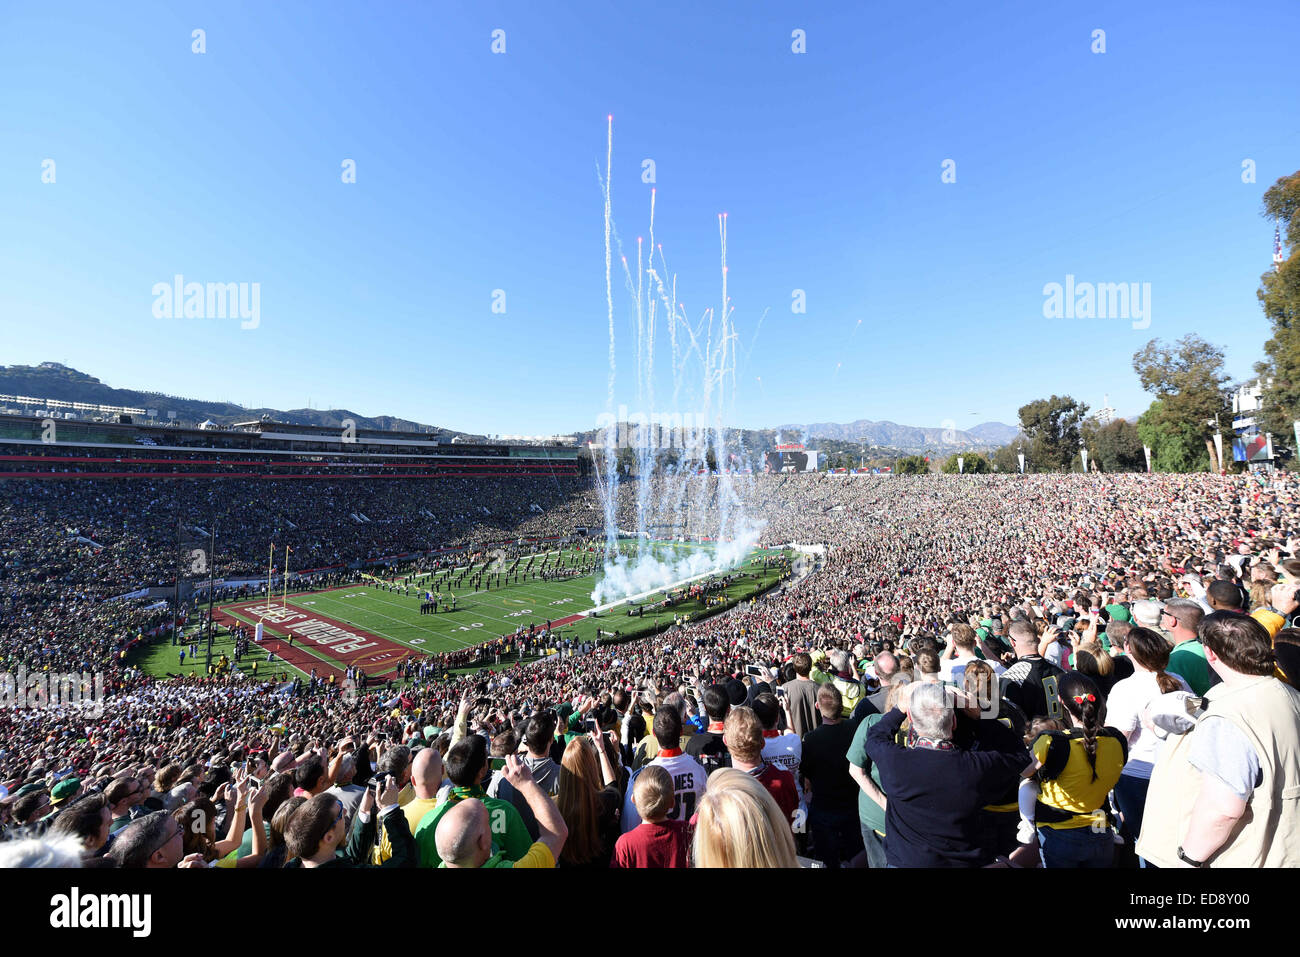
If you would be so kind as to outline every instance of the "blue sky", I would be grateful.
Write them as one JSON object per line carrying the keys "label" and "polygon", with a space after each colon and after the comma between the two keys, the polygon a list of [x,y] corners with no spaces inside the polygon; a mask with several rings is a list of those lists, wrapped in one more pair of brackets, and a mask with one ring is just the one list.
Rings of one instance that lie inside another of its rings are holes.
{"label": "blue sky", "polygon": [[[608,345],[598,164],[604,165],[607,114],[614,114],[613,216],[626,246],[646,231],[649,197],[641,160],[656,161],[656,228],[692,322],[721,297],[717,213],[728,212],[728,282],[741,354],[729,422],[750,427],[869,418],[930,426],[1014,420],[1020,404],[1057,392],[1133,416],[1146,407],[1130,358],[1150,338],[1196,333],[1227,348],[1229,373],[1246,378],[1269,332],[1254,295],[1271,255],[1272,225],[1258,215],[1266,186],[1300,167],[1300,112],[1287,79],[1300,6],[1282,1],[1251,4],[1087,4],[505,3],[90,3],[5,5],[0,27],[0,363],[64,362],[114,385],[278,407],[346,407],[367,415],[388,413],[469,431],[532,434],[594,427],[607,402]],[[260,326],[247,330],[237,320],[155,318],[152,288],[180,273],[189,281],[259,283]],[[1136,331],[1126,319],[1044,319],[1044,284],[1077,281],[1151,283],[1151,327]],[[636,409],[631,303],[616,274],[617,401]],[[792,53],[792,30],[806,30],[806,54]],[[356,184],[341,182],[343,160],[356,161]],[[805,290],[806,313],[791,312],[793,289]],[[192,53],[192,30],[205,30],[206,53]],[[1091,52],[1093,30],[1105,30],[1106,53]],[[943,160],[956,161],[956,182],[941,182]],[[491,52],[494,29],[505,30],[506,53]],[[1256,183],[1241,182],[1244,159],[1256,162]],[[492,312],[494,289],[506,292],[506,313]],[[55,160],[55,183],[42,183],[43,160]],[[658,395],[670,391],[661,358]]]}

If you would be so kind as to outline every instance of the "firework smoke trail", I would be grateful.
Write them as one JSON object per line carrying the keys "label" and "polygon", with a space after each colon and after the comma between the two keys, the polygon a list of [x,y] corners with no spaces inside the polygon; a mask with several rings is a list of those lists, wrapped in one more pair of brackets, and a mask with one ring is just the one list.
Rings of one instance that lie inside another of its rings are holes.
{"label": "firework smoke trail", "polygon": [[[653,460],[653,450],[650,436],[653,426],[646,411],[639,413],[640,419],[636,442],[637,479],[636,492],[636,535],[633,547],[633,562],[639,561],[646,538],[645,506],[648,499],[650,479],[650,464]],[[636,309],[638,339],[637,344],[637,401],[639,410],[647,410],[649,415],[654,415],[653,404],[646,405],[646,357],[647,353],[645,278],[642,237],[638,237],[637,242]],[[653,197],[651,207],[653,213]]]}
{"label": "firework smoke trail", "polygon": [[614,414],[614,391],[616,375],[616,346],[611,274],[612,260],[611,236],[612,220],[612,113],[607,117],[607,163],[603,182],[604,218],[605,284],[607,302],[609,345],[609,363],[607,409],[610,416],[603,441],[606,478],[601,484],[605,522],[605,561],[611,561],[617,541],[616,508],[618,479],[616,467],[616,448],[617,423]]}
{"label": "firework smoke trail", "polygon": [[[691,457],[689,451],[695,447],[697,430],[703,423],[694,421],[689,426],[684,421],[676,436],[682,450],[689,452],[680,458],[676,464],[666,464],[661,482],[665,492],[657,507],[659,523],[669,527],[669,537],[675,539],[686,534],[687,528],[682,517],[682,504],[688,490],[689,477],[692,472],[689,466]],[[662,276],[670,274],[661,243],[653,247],[659,252],[662,274],[655,273],[657,293],[667,313],[671,357],[670,366],[673,376],[672,407],[676,409],[681,407],[681,391],[685,379],[684,372],[686,360],[682,353],[677,336],[678,323],[683,326],[687,334],[693,338],[683,303],[677,300],[677,276],[671,273],[671,289],[665,288]],[[655,193],[652,189],[652,236]]]}
{"label": "firework smoke trail", "polygon": [[718,549],[723,550],[725,541],[734,540],[736,536],[732,521],[733,511],[740,503],[733,487],[732,464],[728,455],[722,416],[728,405],[727,379],[730,375],[732,388],[730,393],[734,398],[735,354],[732,315],[734,311],[727,290],[728,277],[727,254],[727,215],[724,211],[719,218],[722,279],[722,294],[721,355],[718,365],[719,380],[718,397],[719,419],[715,443],[715,458],[717,469],[717,506],[719,514]]}
{"label": "firework smoke trail", "polygon": [[[649,409],[651,416],[655,414],[653,375],[655,298],[655,286],[645,289],[646,295],[642,297],[643,281],[641,247],[638,239],[638,292],[637,296],[638,328],[643,334],[644,350],[639,354],[638,375],[638,401],[643,409]],[[658,448],[656,423],[652,420],[646,423],[638,449],[638,473],[636,503],[636,556],[639,561],[642,550],[648,547],[649,525],[647,512],[653,483],[653,474]],[[649,229],[650,249],[645,278],[653,282],[658,278],[653,270],[655,204],[656,190],[651,188]],[[645,311],[644,325],[640,319],[643,307]]]}
{"label": "firework smoke trail", "polygon": [[[637,394],[639,403],[654,402],[654,359],[657,325],[666,320],[672,351],[673,399],[676,408],[684,390],[704,407],[695,422],[678,430],[684,449],[678,463],[655,474],[660,423],[643,412],[637,413],[637,490],[634,497],[636,541],[623,551],[617,545],[618,482],[611,441],[606,442],[606,476],[597,475],[606,504],[606,572],[591,596],[598,605],[658,589],[689,577],[725,570],[740,562],[756,543],[761,527],[747,520],[733,484],[733,459],[728,453],[724,418],[735,394],[737,341],[727,283],[725,213],[719,216],[722,285],[720,309],[708,308],[694,328],[677,296],[677,276],[669,272],[662,246],[654,240],[656,191],[651,190],[649,257],[639,237],[635,280],[626,255],[620,255],[626,289],[635,307]],[[712,549],[663,558],[650,547],[651,516],[661,526],[670,525],[672,531],[710,533],[718,540]],[[609,183],[612,166],[612,125],[605,178],[606,224],[606,286],[611,342],[611,387],[609,405],[613,408],[614,357],[611,237],[618,242],[613,222]],[[659,251],[661,270],[654,269],[654,252]],[[713,455],[715,474],[709,475],[708,458]]]}
{"label": "firework smoke trail", "polygon": [[636,353],[637,393],[638,407],[644,409],[644,358],[645,336],[643,298],[643,242],[641,237],[637,237],[635,308],[636,312],[637,346]]}

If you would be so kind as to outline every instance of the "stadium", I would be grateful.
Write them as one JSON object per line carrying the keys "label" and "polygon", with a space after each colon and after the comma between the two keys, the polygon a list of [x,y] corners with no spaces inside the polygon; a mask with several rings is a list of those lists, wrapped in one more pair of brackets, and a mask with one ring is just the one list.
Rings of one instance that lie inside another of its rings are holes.
{"label": "stadium", "polygon": [[[214,10],[206,27],[173,10],[85,12],[113,41],[40,67],[56,126],[87,102],[117,123],[191,103],[246,113],[261,166],[250,173],[222,142],[155,153],[116,139],[133,176],[89,141],[36,135],[46,114],[23,106],[19,153],[57,154],[16,197],[0,299],[9,364],[0,365],[0,872],[27,871],[55,930],[94,919],[101,891],[156,895],[169,920],[206,919],[213,892],[194,874],[159,885],[149,871],[330,869],[344,895],[366,880],[458,882],[444,872],[484,868],[605,871],[616,894],[640,888],[638,875],[672,868],[686,893],[724,867],[805,902],[829,871],[930,870],[918,887],[1025,901],[1032,870],[1105,869],[1075,930],[1133,919],[1188,889],[1186,869],[1229,872],[1220,880],[1300,865],[1300,188],[1295,135],[1226,109],[1223,89],[1193,76],[1185,95],[1224,130],[1161,119],[1136,170],[1119,171],[1104,145],[1031,140],[1004,118],[1069,101],[1090,118],[1123,117],[1129,89],[1159,94],[1165,64],[1201,38],[1138,10],[1112,11],[1111,42],[1144,43],[1138,69],[1071,13],[961,13],[961,33],[1011,44],[988,63],[913,12],[821,11],[803,28],[777,3],[744,12],[671,7],[682,38],[620,12],[597,24],[569,11],[508,10],[489,31],[465,10],[446,12],[446,29],[477,42],[420,56],[425,11],[381,5],[361,23],[311,25],[307,54],[268,11]],[[325,899],[294,874],[212,876],[307,909]],[[1282,28],[1226,37],[1220,54],[1243,68],[1287,49]],[[888,28],[906,55],[886,67],[853,54],[853,35]],[[1219,156],[1225,141],[1254,155],[1222,184],[1184,160]],[[1262,912],[1242,900],[1178,917],[1211,930]],[[988,160],[1012,154],[1061,168],[1071,187]],[[682,45],[684,73],[661,76],[645,41]],[[939,91],[916,65],[944,71],[960,107],[923,106]],[[59,24],[34,10],[28,72]],[[642,96],[610,88],[610,72],[646,68]],[[778,149],[769,118],[789,113],[800,133]],[[180,218],[191,192],[203,201],[203,223]],[[1224,25],[1199,10],[1186,16],[1208,36]],[[573,50],[556,61],[554,30],[571,30]],[[859,100],[878,81],[898,94],[880,103]],[[1066,225],[1044,241],[1044,208]]]}

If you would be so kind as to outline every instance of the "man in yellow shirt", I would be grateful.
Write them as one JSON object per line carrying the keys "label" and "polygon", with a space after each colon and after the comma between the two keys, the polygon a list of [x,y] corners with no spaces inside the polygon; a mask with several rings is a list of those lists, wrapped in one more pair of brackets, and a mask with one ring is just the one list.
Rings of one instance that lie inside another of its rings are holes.
{"label": "man in yellow shirt", "polygon": [[[375,777],[381,779],[386,775],[391,775],[399,788],[398,805],[404,809],[416,799],[416,793],[412,785],[412,762],[409,748],[399,745],[388,747],[375,768]],[[381,840],[372,851],[372,863],[378,865],[383,863],[385,851],[391,854],[391,848],[385,848]]]}
{"label": "man in yellow shirt", "polygon": [[416,797],[403,807],[412,834],[414,834],[423,816],[437,805],[437,795],[443,781],[443,764],[441,754],[436,747],[426,747],[418,751],[412,763],[411,782]]}

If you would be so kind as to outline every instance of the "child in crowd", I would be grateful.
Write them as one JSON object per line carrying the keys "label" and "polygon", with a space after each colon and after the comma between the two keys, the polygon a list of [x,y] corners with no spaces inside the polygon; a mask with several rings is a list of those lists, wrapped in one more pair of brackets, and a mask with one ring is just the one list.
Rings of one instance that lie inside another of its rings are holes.
{"label": "child in crowd", "polygon": [[657,765],[648,765],[636,775],[633,785],[633,801],[643,822],[618,839],[611,862],[612,868],[686,868],[688,841],[684,822],[666,820],[676,805],[672,776],[664,768]]}
{"label": "child in crowd", "polygon": [[[1031,844],[1034,840],[1036,832],[1036,805],[1040,792],[1037,774],[1020,780],[1018,795],[1020,822],[1017,831],[1017,842],[1023,845]],[[1033,720],[1025,737],[1026,746],[1032,747],[1033,742],[1042,734],[1051,731],[1062,731],[1066,728],[1059,719],[1040,717]]]}

